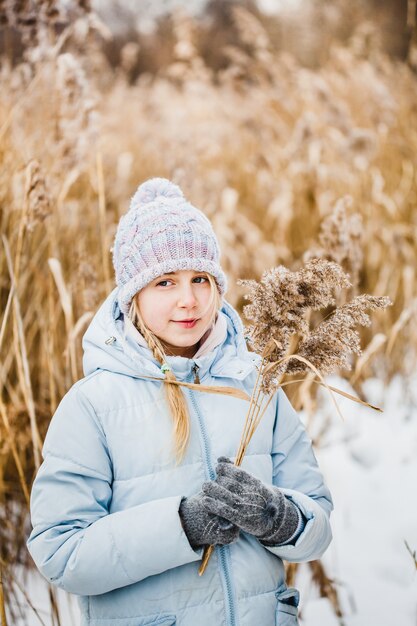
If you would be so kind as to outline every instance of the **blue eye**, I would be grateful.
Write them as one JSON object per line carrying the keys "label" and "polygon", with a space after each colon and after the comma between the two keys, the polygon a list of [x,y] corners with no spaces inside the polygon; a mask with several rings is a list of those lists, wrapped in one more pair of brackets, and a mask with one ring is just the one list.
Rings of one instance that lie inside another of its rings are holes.
{"label": "blue eye", "polygon": [[[203,284],[204,282],[208,282],[208,281],[207,277],[202,276],[198,276],[193,278],[193,282],[197,282],[197,284]],[[156,285],[156,286],[160,286],[164,287],[167,286],[167,283],[172,283],[172,281],[168,279],[167,279],[157,282]]]}

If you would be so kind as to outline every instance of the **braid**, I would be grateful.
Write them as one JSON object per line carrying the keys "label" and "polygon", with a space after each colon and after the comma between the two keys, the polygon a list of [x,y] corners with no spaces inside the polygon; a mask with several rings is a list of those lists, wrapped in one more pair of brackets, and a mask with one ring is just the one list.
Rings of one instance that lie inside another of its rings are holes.
{"label": "braid", "polygon": [[[168,385],[164,385],[166,398],[168,402],[174,423],[174,431],[175,453],[178,464],[183,459],[190,435],[190,422],[188,409],[184,393],[179,385]],[[136,299],[133,299],[129,315],[135,325],[141,333],[151,350],[154,357],[161,365],[167,360],[162,345],[154,334],[150,332],[144,323],[137,304]],[[170,369],[164,373],[167,380],[177,380],[174,374]]]}
{"label": "braid", "polygon": [[165,360],[165,356],[162,347],[156,339],[154,335],[149,331],[143,322],[141,316],[137,316],[137,322],[138,326],[141,333],[147,342],[156,360],[162,365]]}
{"label": "braid", "polygon": [[[175,454],[178,464],[183,459],[188,443],[190,435],[190,421],[188,408],[185,396],[179,385],[174,385],[164,384],[166,396],[174,422],[174,432]],[[136,297],[134,297],[131,303],[128,315],[133,323],[145,339],[155,359],[162,365],[166,362],[166,356],[162,345],[157,336],[151,332],[145,324],[140,311]],[[212,298],[210,304],[213,308],[213,319],[221,304],[220,295],[213,277],[209,274],[206,274],[212,289]],[[172,370],[165,370],[165,376],[166,380],[177,380]]]}

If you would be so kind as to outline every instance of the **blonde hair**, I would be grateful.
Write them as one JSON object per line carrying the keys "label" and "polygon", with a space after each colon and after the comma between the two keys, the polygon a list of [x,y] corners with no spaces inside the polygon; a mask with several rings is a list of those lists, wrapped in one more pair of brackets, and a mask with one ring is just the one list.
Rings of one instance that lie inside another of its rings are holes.
{"label": "blonde hair", "polygon": [[[190,419],[186,400],[183,392],[180,386],[175,384],[165,384],[164,386],[170,412],[173,419],[174,427],[174,446],[175,456],[178,464],[182,461],[188,444],[190,433]],[[143,336],[157,361],[162,365],[166,362],[166,355],[162,344],[159,339],[146,325],[141,314],[136,293],[133,298],[130,306],[128,316],[137,329]],[[211,323],[214,322],[217,312],[221,306],[221,298],[214,278],[211,274],[205,273],[211,287],[211,297],[207,309],[203,314],[204,316],[211,308]],[[165,372],[165,380],[176,380],[174,373],[170,370]]]}

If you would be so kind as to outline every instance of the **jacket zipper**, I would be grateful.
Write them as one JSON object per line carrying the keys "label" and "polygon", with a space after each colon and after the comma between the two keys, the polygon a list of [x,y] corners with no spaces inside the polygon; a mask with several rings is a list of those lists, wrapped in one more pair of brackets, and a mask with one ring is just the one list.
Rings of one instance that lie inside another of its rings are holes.
{"label": "jacket zipper", "polygon": [[[238,626],[238,619],[235,607],[234,595],[232,587],[229,546],[217,546],[216,550],[219,556],[220,570],[225,596],[226,611],[228,619],[227,626]],[[191,389],[188,390],[193,407],[198,419],[203,442],[204,459],[206,464],[206,467],[210,480],[215,480],[215,472],[210,459],[210,445],[203,418],[200,412],[197,401]],[[194,379],[194,384],[200,384],[198,372],[199,366],[194,362],[191,374],[191,379]]]}

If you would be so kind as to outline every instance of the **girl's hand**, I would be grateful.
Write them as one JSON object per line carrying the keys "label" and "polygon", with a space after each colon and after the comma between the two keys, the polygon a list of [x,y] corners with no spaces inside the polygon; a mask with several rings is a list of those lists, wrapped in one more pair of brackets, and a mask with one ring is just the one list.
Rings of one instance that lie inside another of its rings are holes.
{"label": "girl's hand", "polygon": [[200,493],[182,500],[180,505],[179,512],[182,524],[190,544],[195,550],[207,545],[224,545],[229,544],[237,540],[239,536],[239,528],[229,521],[219,516],[208,511],[203,507],[202,502],[204,495],[201,491]]}
{"label": "girl's hand", "polygon": [[302,522],[301,514],[296,506],[276,487],[266,485],[249,473],[236,466],[226,457],[220,457],[216,468],[217,476],[216,480],[204,483],[202,488],[204,495],[203,504],[207,512],[224,517],[244,531],[253,535],[266,543],[273,545],[287,542],[296,536]]}

